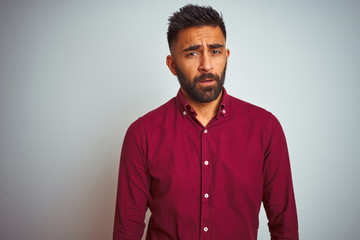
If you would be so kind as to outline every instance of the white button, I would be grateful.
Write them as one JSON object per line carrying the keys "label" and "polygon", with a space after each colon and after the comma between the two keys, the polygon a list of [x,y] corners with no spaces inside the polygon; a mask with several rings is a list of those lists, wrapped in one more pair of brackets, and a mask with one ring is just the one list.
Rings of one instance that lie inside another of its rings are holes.
{"label": "white button", "polygon": [[207,165],[210,163],[208,161],[204,161],[204,164]]}
{"label": "white button", "polygon": [[186,111],[183,111],[183,115],[186,115]]}
{"label": "white button", "polygon": [[208,231],[208,228],[206,227],[205,226],[203,230],[206,232]]}
{"label": "white button", "polygon": [[204,194],[204,197],[207,198],[209,197],[209,194],[205,193],[207,194]]}
{"label": "white button", "polygon": [[208,132],[206,128],[204,131],[204,133],[207,133]]}
{"label": "white button", "polygon": [[226,112],[226,110],[223,110],[224,115]]}

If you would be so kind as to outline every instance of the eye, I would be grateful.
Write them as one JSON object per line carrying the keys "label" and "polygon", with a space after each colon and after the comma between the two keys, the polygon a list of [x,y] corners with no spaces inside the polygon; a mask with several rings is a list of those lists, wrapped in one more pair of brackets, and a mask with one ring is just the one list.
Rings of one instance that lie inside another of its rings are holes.
{"label": "eye", "polygon": [[214,50],[210,53],[215,54],[220,54],[222,52],[218,50]]}
{"label": "eye", "polygon": [[191,52],[186,55],[189,57],[197,56],[199,54],[196,52]]}

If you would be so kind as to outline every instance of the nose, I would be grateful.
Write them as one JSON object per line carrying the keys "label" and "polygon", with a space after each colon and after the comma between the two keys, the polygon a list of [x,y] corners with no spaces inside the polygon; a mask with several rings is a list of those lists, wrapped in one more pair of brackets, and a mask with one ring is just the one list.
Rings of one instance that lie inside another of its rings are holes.
{"label": "nose", "polygon": [[200,59],[199,71],[202,72],[208,72],[212,70],[214,68],[212,62],[211,58],[209,53],[206,53],[202,54],[202,55]]}

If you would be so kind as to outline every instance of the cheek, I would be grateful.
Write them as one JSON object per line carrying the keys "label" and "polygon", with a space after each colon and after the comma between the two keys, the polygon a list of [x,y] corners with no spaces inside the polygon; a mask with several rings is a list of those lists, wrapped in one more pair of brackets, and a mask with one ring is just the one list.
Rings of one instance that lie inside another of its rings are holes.
{"label": "cheek", "polygon": [[225,58],[223,59],[219,59],[216,63],[216,68],[218,72],[219,70],[221,73],[226,66],[227,64],[227,59]]}
{"label": "cheek", "polygon": [[198,68],[196,63],[194,62],[186,62],[188,63],[184,64],[183,68],[182,68],[184,73],[191,79],[195,76],[196,76],[198,72]]}

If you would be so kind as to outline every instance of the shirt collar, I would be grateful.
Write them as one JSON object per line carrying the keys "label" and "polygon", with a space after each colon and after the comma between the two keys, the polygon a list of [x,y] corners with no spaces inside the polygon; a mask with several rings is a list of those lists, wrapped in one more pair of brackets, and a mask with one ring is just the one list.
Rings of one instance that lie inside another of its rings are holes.
{"label": "shirt collar", "polygon": [[[181,89],[179,89],[179,90],[176,97],[176,104],[179,111],[183,117],[186,117],[188,115],[196,116],[197,114],[193,108],[190,105],[184,96],[181,91]],[[228,105],[229,97],[224,87],[223,86],[222,93],[222,98],[219,106],[217,115],[214,117],[219,118],[219,116],[227,117],[225,116],[228,114],[228,110],[226,106]]]}

